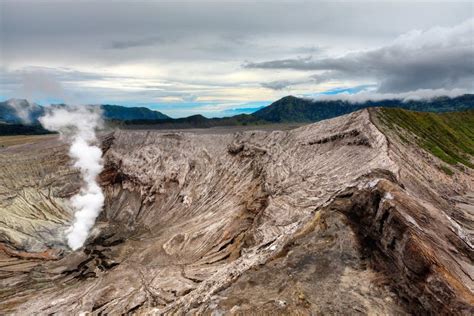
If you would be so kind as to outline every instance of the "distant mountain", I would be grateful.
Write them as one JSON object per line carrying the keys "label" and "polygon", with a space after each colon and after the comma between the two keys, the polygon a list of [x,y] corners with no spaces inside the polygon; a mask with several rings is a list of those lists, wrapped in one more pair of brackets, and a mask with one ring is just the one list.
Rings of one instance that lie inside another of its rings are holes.
{"label": "distant mountain", "polygon": [[[474,109],[474,94],[466,94],[455,98],[439,97],[428,100],[416,100],[405,101],[396,99],[355,103],[347,101],[319,101],[291,96],[285,97],[249,115],[245,114],[221,118],[207,118],[201,115],[195,115],[184,118],[173,119],[159,112],[142,107],[126,107],[115,105],[101,105],[106,120],[117,126],[128,129],[138,129],[142,128],[161,129],[208,128],[222,126],[234,126],[257,125],[272,123],[309,123],[331,118],[366,108],[374,107],[399,108],[423,112],[441,112],[462,111]],[[0,123],[21,124],[38,125],[38,119],[44,112],[44,108],[36,104],[27,102],[26,100],[13,99],[0,103]],[[3,126],[10,134],[15,128]],[[32,133],[37,130],[33,128]]]}
{"label": "distant mountain", "polygon": [[251,115],[245,114],[241,114],[230,117],[218,118],[207,118],[201,115],[193,115],[188,117],[175,119],[169,118],[170,119],[152,121],[148,120],[133,120],[122,122],[122,128],[133,129],[147,128],[156,129],[175,129],[198,128],[207,128],[223,126],[235,126],[260,125],[270,123]]}
{"label": "distant mountain", "polygon": [[[44,114],[45,108],[35,103],[29,102],[23,99],[11,99],[0,103],[0,122],[12,124],[17,124],[34,125],[39,124],[38,119],[40,117]],[[154,111],[144,107],[126,107],[122,106],[105,104],[100,106],[102,109],[106,120],[124,121],[129,120],[158,120],[169,119],[171,118],[158,111]]]}
{"label": "distant mountain", "polygon": [[394,99],[390,100],[372,101],[368,101],[360,103],[355,103],[347,101],[316,101],[311,99],[299,98],[292,96],[288,96],[281,99],[264,108],[253,113],[252,115],[262,120],[276,123],[291,122],[314,122],[335,117],[366,108],[375,107],[401,108],[415,111],[428,112],[441,112],[460,111],[474,109],[474,94],[466,94],[461,96],[453,98],[445,97],[439,97],[428,100],[412,100],[406,101]]}
{"label": "distant mountain", "polygon": [[170,119],[170,117],[158,111],[151,110],[147,108],[143,107],[126,107],[122,106],[105,104],[106,105],[101,105],[105,118],[109,120],[118,120],[122,121],[129,120],[159,120]]}
{"label": "distant mountain", "polygon": [[122,123],[124,128],[145,128],[162,129],[185,128],[206,128],[220,126],[253,125],[257,125],[271,123],[309,123],[331,118],[350,113],[364,108],[375,107],[400,108],[424,112],[440,112],[461,111],[474,109],[474,95],[469,94],[453,98],[445,97],[440,97],[429,100],[414,100],[406,101],[394,99],[392,100],[370,101],[359,103],[338,100],[336,101],[319,101],[291,96],[285,97],[249,115],[238,115],[230,117],[218,118],[209,119],[201,115],[194,115],[186,118],[158,120],[128,120]]}

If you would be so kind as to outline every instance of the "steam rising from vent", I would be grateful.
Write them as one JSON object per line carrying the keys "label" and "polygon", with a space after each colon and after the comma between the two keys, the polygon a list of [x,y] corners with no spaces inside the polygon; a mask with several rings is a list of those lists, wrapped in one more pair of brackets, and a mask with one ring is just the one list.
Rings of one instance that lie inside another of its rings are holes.
{"label": "steam rising from vent", "polygon": [[79,193],[71,198],[71,204],[74,210],[74,220],[73,225],[67,230],[67,241],[70,248],[75,250],[81,247],[86,240],[93,225],[103,206],[104,200],[103,192],[97,182],[97,177],[103,168],[102,155],[101,149],[93,144],[97,141],[95,130],[102,125],[101,111],[99,107],[86,106],[62,106],[48,109],[47,113],[39,119],[41,123],[46,129],[59,132],[71,145],[69,151],[69,155],[74,161],[74,166],[80,170],[84,183]]}

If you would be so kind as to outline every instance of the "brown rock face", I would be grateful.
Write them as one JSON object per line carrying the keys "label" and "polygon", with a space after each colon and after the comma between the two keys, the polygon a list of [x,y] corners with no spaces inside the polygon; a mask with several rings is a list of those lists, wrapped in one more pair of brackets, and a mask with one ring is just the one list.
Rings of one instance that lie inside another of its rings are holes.
{"label": "brown rock face", "polygon": [[58,140],[0,150],[0,206],[2,213],[0,220],[0,311],[4,313],[31,314],[124,314],[266,314],[470,314],[474,313],[472,232],[473,201],[470,194],[474,178],[470,168],[448,177],[430,163],[435,158],[418,148],[405,145],[379,122],[376,111],[364,111],[286,131],[250,131],[228,134],[163,133],[140,131],[117,131],[103,138],[105,169],[99,178],[106,196],[106,205],[85,247],[73,253],[64,246],[64,231],[72,219],[67,200],[80,186],[78,173],[70,167],[65,148]]}
{"label": "brown rock face", "polygon": [[34,252],[41,252],[51,248],[64,248],[64,242],[62,236],[64,228],[72,218],[71,212],[67,205],[69,197],[77,193],[81,184],[79,172],[71,168],[67,151],[67,147],[56,140],[47,140],[39,143],[9,147],[0,151],[0,208],[2,212],[0,219],[0,241],[16,249]]}

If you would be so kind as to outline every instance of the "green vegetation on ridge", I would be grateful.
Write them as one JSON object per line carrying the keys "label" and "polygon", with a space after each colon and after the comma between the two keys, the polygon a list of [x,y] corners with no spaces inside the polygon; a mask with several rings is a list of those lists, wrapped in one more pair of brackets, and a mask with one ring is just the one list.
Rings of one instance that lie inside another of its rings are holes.
{"label": "green vegetation on ridge", "polygon": [[[438,113],[414,112],[401,109],[385,108],[380,108],[378,112],[381,120],[386,126],[396,131],[396,126],[412,133],[415,137],[417,143],[421,147],[450,165],[454,165],[460,163],[471,168],[474,168],[471,158],[474,157],[474,110],[460,112]],[[402,141],[406,141],[406,137],[398,131]]]}

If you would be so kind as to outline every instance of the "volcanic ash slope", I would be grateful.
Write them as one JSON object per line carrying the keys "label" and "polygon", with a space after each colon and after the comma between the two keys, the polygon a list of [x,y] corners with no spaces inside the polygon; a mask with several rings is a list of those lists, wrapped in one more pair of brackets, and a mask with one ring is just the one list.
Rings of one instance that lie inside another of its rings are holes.
{"label": "volcanic ash slope", "polygon": [[66,200],[79,189],[78,175],[66,157],[67,147],[58,141],[43,143],[50,149],[42,150],[40,144],[11,147],[0,152],[0,206],[3,210],[0,225],[0,278],[0,312],[21,314],[121,314],[125,313],[148,314],[277,313],[372,314],[435,313],[470,314],[474,312],[472,249],[473,211],[472,189],[474,177],[470,168],[453,168],[453,175],[442,171],[443,162],[412,142],[408,131],[404,137],[384,120],[381,110],[365,110],[288,131],[252,131],[229,134],[160,133],[145,131],[118,131],[103,138],[105,169],[99,178],[106,197],[105,206],[85,247],[75,252],[66,249],[62,232],[73,219]]}

